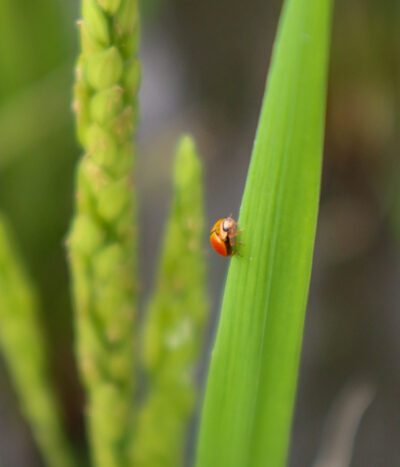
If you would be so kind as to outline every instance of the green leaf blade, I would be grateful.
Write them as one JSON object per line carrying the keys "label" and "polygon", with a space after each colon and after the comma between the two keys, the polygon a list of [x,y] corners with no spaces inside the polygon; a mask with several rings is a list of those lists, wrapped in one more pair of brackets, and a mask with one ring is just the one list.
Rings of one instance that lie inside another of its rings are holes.
{"label": "green leaf blade", "polygon": [[212,358],[201,424],[197,465],[201,467],[214,466],[283,466],[286,460],[301,345],[305,306],[307,300],[318,205],[325,106],[326,78],[331,2],[327,0],[292,0],[286,2],[276,44],[239,219],[240,239],[244,244],[241,257],[233,257],[228,275],[218,333]]}

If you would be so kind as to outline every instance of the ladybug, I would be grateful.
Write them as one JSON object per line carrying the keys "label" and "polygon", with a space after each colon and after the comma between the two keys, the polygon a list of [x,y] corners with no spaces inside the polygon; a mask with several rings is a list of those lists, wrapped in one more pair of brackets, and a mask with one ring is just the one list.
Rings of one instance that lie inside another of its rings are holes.
{"label": "ladybug", "polygon": [[237,234],[241,232],[237,230],[237,222],[230,216],[220,219],[215,223],[210,232],[210,242],[216,252],[225,257],[232,256],[236,252],[234,248],[235,244],[235,238]]}

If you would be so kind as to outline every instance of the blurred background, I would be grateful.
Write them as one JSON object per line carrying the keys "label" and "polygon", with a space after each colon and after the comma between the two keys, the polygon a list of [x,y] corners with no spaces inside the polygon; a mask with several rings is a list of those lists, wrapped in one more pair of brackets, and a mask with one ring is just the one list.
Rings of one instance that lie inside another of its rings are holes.
{"label": "blurred background", "polygon": [[[327,467],[332,456],[339,466],[367,467],[400,465],[400,144],[400,3],[396,0],[338,0],[335,5],[328,92],[326,138],[319,219],[290,458],[290,467]],[[205,165],[207,224],[231,213],[237,216],[249,162],[281,0],[230,0],[191,2],[180,0],[142,0],[142,36],[140,54],[144,69],[140,101],[141,114],[136,172],[140,203],[140,272],[142,280],[142,309],[151,290],[162,230],[168,208],[172,155],[179,134],[190,131],[195,137]],[[64,243],[72,211],[74,166],[80,151],[75,141],[71,99],[73,65],[77,52],[79,2],[58,0],[0,0],[0,208],[9,218],[30,273],[40,291],[43,324],[49,341],[49,354],[69,433],[77,446],[83,449],[85,441],[82,414],[83,399],[74,363],[72,341],[72,318]],[[0,358],[0,460],[2,467],[35,467],[43,465],[28,428],[19,412],[16,397]],[[209,263],[209,290],[213,301],[209,337],[216,320],[228,261],[209,250],[207,234],[204,241]]]}

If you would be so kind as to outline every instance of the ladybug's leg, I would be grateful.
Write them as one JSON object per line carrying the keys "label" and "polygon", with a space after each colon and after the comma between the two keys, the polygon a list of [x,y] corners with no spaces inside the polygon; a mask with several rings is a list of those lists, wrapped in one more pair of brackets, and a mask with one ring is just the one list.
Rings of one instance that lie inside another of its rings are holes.
{"label": "ladybug's leg", "polygon": [[239,250],[235,248],[234,249],[233,251],[234,255],[239,255],[237,256],[243,257],[243,256],[240,251],[241,250]]}
{"label": "ladybug's leg", "polygon": [[233,237],[234,237],[243,232],[243,229],[239,230],[237,230],[231,234],[232,236]]}
{"label": "ladybug's leg", "polygon": [[[232,243],[233,242],[235,241],[235,237],[242,232],[244,231],[242,230],[235,231],[237,230],[230,232],[229,233],[229,237]],[[235,243],[239,243],[241,242],[237,242]]]}

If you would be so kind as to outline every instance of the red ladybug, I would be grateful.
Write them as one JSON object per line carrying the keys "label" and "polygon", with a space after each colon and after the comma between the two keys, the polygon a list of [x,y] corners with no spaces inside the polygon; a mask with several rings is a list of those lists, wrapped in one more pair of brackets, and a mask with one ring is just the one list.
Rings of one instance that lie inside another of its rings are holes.
{"label": "red ladybug", "polygon": [[237,231],[237,222],[230,216],[220,219],[215,223],[210,232],[210,242],[216,252],[223,256],[232,256],[236,252],[234,248],[235,244],[235,239],[236,235],[242,231]]}

